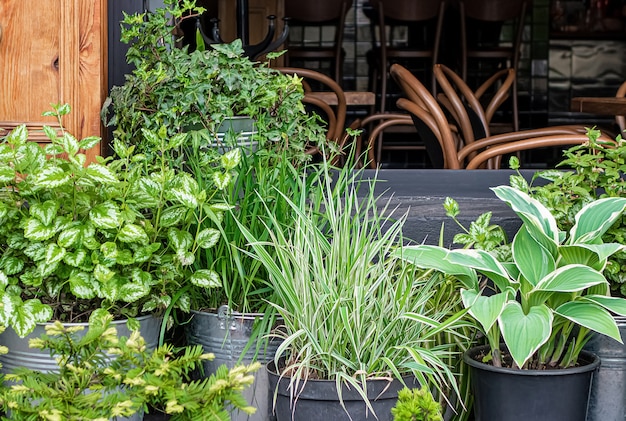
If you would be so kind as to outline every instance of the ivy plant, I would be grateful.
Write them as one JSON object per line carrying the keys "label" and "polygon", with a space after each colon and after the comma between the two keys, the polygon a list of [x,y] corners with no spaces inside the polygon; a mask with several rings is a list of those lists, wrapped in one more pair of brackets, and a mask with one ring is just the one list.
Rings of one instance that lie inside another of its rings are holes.
{"label": "ivy plant", "polygon": [[[219,138],[218,131],[225,118],[235,116],[246,116],[254,119],[257,132],[254,139],[262,150],[280,153],[287,151],[289,158],[297,162],[310,160],[310,155],[305,153],[309,144],[320,146],[326,143],[325,132],[317,116],[307,113],[302,102],[304,94],[300,78],[283,74],[268,65],[281,53],[268,53],[268,62],[254,62],[244,55],[241,39],[223,44],[215,44],[189,52],[172,33],[178,33],[178,25],[182,20],[195,18],[202,10],[192,1],[164,0],[164,7],[151,12],[126,15],[122,23],[121,40],[129,45],[127,61],[135,67],[122,86],[114,86],[103,110],[103,117],[106,124],[117,128],[113,134],[127,144],[136,144],[142,152],[151,153],[150,145],[145,145],[141,130],[165,127],[169,135],[186,133],[189,141],[194,138],[206,145],[216,144]],[[209,149],[206,153],[216,153]]]}
{"label": "ivy plant", "polygon": [[[222,156],[213,169],[214,181],[212,189],[202,188],[187,172],[171,168],[167,160],[168,151],[181,145],[182,136],[168,137],[164,131],[155,132],[144,130],[143,135],[159,146],[160,153],[150,159],[120,142],[114,142],[116,159],[98,157],[96,162],[87,163],[83,151],[94,146],[100,139],[92,137],[79,140],[67,132],[43,127],[50,142],[43,148],[30,141],[24,125],[7,135],[0,147],[0,324],[11,327],[21,336],[27,335],[38,323],[56,319],[68,322],[84,321],[93,310],[104,307],[120,318],[162,311],[175,307],[188,311],[190,299],[183,291],[188,282],[203,289],[219,285],[219,277],[214,271],[193,267],[198,249],[211,247],[218,241],[219,231],[202,225],[206,219],[219,220],[229,206],[216,198],[219,189],[227,186],[228,174],[239,163],[239,150],[234,150]],[[59,105],[48,114],[56,115],[60,123],[69,110],[68,105]]]}

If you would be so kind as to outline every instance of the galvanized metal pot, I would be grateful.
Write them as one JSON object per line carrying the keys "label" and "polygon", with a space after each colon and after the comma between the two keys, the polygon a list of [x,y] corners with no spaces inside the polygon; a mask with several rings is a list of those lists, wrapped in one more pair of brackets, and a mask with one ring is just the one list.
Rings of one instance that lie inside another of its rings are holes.
{"label": "galvanized metal pot", "polygon": [[[585,349],[596,354],[600,359],[601,363],[592,383],[587,421],[626,420],[626,346],[604,335],[594,334],[589,342],[585,345]],[[626,341],[626,318],[617,316],[615,319],[617,323],[622,341]]]}
{"label": "galvanized metal pot", "polygon": [[[219,366],[224,365],[231,368],[239,363],[248,364],[255,361],[264,364],[273,359],[280,342],[275,339],[268,342],[267,346],[261,346],[257,351],[257,340],[251,342],[255,322],[263,317],[263,314],[255,313],[243,313],[231,312],[227,306],[223,306],[215,313],[192,311],[192,319],[187,325],[186,331],[187,341],[189,345],[202,345],[205,352],[212,352],[215,356],[214,360],[204,362],[204,371],[207,376],[215,372]],[[253,415],[237,412],[232,414],[232,421],[267,421],[272,420],[268,380],[266,371],[262,369],[255,374],[255,380],[252,386],[244,391],[244,396],[250,404],[258,409]]]}

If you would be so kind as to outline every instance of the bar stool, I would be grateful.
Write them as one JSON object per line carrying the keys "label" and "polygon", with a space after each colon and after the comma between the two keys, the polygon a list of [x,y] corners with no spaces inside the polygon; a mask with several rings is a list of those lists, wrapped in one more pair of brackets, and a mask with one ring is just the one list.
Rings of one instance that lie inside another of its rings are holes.
{"label": "bar stool", "polygon": [[[302,62],[320,62],[325,61],[330,62],[332,71],[330,75],[338,84],[342,85],[343,71],[343,65],[345,53],[342,47],[347,13],[352,6],[354,0],[320,0],[316,1],[296,0],[285,0],[285,16],[289,18],[289,22],[291,34],[286,43],[285,66],[293,66],[306,67]],[[334,37],[332,43],[312,46],[306,45],[306,29],[310,27],[316,27],[321,31],[328,27],[334,27]],[[299,45],[290,41],[298,27],[303,27],[303,42]]]}
{"label": "bar stool", "polygon": [[[379,112],[385,112],[388,101],[394,102],[389,96],[388,82],[390,78],[389,73],[389,67],[394,63],[399,63],[411,67],[409,63],[422,62],[422,67],[431,75],[433,94],[435,87],[435,82],[431,70],[433,65],[437,63],[446,1],[442,0],[419,1],[411,0],[371,0],[369,3],[370,9],[363,9],[370,19],[374,46],[370,52],[370,78],[371,90],[378,93],[380,97]],[[395,29],[400,26],[408,27],[410,41],[406,45],[400,45],[394,38]]]}
{"label": "bar stool", "polygon": [[[462,56],[461,71],[462,77],[469,85],[474,86],[471,81],[473,74],[479,81],[499,70],[509,67],[514,69],[519,76],[519,68],[520,52],[524,27],[524,20],[528,4],[526,0],[460,0],[459,4],[461,19],[461,42]],[[512,98],[512,126],[514,131],[519,131],[519,121],[517,77],[513,84]],[[503,26],[509,22],[512,26],[512,40],[506,43],[501,42]]]}

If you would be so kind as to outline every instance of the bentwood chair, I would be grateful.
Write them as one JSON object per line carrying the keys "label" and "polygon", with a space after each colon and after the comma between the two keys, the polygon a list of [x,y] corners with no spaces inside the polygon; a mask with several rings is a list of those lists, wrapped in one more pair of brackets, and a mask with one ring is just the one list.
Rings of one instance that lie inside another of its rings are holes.
{"label": "bentwood chair", "polygon": [[[490,75],[496,71],[506,68],[512,68],[519,74],[519,60],[524,28],[524,21],[528,5],[527,0],[460,0],[459,4],[461,19],[461,47],[462,59],[461,68],[462,78],[471,85],[471,73],[478,74],[481,80],[485,72]],[[519,130],[519,117],[517,87],[517,79],[513,82],[512,105],[512,126],[514,131]],[[503,27],[508,24],[512,26],[512,39],[506,43],[502,42]]]}
{"label": "bentwood chair", "polygon": [[[347,105],[345,94],[343,90],[336,81],[326,75],[311,69],[288,67],[280,67],[276,69],[284,74],[297,76],[303,78],[303,86],[305,90],[305,94],[302,102],[306,105],[309,112],[317,114],[326,126],[326,136],[327,140],[335,142],[339,149],[343,148],[347,140],[345,125],[346,121]],[[315,82],[325,88],[324,93],[332,93],[336,98],[332,101],[326,101],[316,94],[319,92],[311,90],[311,82]],[[320,152],[319,148],[315,145],[309,145],[308,154],[314,155]],[[336,105],[331,106],[328,102],[331,102]]]}
{"label": "bentwood chair", "polygon": [[[626,137],[626,133],[623,132],[626,130],[626,118],[623,116],[616,116],[615,120],[620,132],[622,135],[622,137]],[[624,82],[619,88],[616,94],[616,97],[626,97],[626,82]]]}
{"label": "bentwood chair", "polygon": [[[480,167],[499,168],[501,155],[515,153],[519,151],[552,146],[561,146],[579,144],[589,141],[587,136],[579,132],[576,127],[565,126],[513,132],[478,139],[466,144],[459,142],[459,132],[455,132],[451,123],[438,102],[425,86],[407,69],[395,63],[390,70],[392,75],[402,88],[407,98],[400,98],[397,103],[398,107],[410,113],[418,133],[435,168],[460,169],[475,169]],[[375,138],[370,137],[368,147],[372,149]]]}
{"label": "bentwood chair", "polygon": [[[330,62],[332,70],[330,75],[341,86],[343,74],[343,63],[346,56],[342,46],[344,36],[346,17],[348,12],[352,6],[354,0],[319,0],[315,1],[299,0],[285,0],[285,16],[289,18],[291,37],[301,27],[303,34],[303,39],[301,43],[292,42],[288,39],[285,46],[286,50],[285,59],[286,67],[297,65],[302,66],[307,62]],[[331,42],[320,45],[306,45],[306,29],[310,27],[318,28],[320,32],[327,28],[334,28],[334,36]]]}
{"label": "bentwood chair", "polygon": [[[369,4],[371,8],[370,17],[374,42],[378,38],[378,43],[370,52],[370,69],[372,90],[380,95],[379,112],[385,112],[389,93],[389,67],[391,63],[401,63],[406,66],[418,61],[422,62],[422,67],[430,71],[434,63],[438,62],[438,56],[441,39],[444,14],[446,4],[445,0],[430,0],[426,1],[406,0],[371,0]],[[394,39],[395,28],[404,26],[411,34],[411,38],[406,45],[402,45]],[[434,77],[432,88],[434,93]]]}

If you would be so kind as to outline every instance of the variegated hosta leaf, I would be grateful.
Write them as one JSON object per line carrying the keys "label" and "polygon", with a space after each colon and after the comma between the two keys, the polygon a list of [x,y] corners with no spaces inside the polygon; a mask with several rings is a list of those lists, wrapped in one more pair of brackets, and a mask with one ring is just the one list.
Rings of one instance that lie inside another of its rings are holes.
{"label": "variegated hosta leaf", "polygon": [[483,329],[483,332],[488,332],[497,321],[505,306],[508,299],[509,293],[507,292],[503,292],[489,296],[482,295],[481,291],[461,289],[462,300],[465,307],[469,309],[470,314],[480,323]]}
{"label": "variegated hosta leaf", "polygon": [[188,232],[183,231],[176,228],[170,228],[168,231],[168,238],[170,242],[170,246],[174,248],[177,251],[187,251],[193,244],[193,239],[192,235]]}
{"label": "variegated hosta leaf", "polygon": [[35,241],[43,241],[47,240],[52,237],[55,233],[54,228],[46,226],[37,219],[33,218],[30,218],[25,221],[23,228],[24,230],[24,237],[30,240]]}
{"label": "variegated hosta leaf", "polygon": [[190,277],[191,283],[197,286],[204,288],[217,288],[221,287],[222,283],[219,275],[214,271],[206,269],[202,269],[194,272]]}
{"label": "variegated hosta leaf", "polygon": [[93,207],[89,213],[90,219],[95,227],[105,229],[115,229],[121,224],[121,220],[119,208],[113,202],[105,202]]}
{"label": "variegated hosta leaf", "polygon": [[532,306],[526,315],[517,301],[509,301],[500,316],[499,323],[503,338],[512,357],[520,369],[532,356],[550,337],[552,327],[553,315],[551,311],[546,305]]}
{"label": "variegated hosta leaf", "polygon": [[134,224],[127,224],[118,232],[118,239],[123,242],[128,242],[137,243],[148,244],[149,238],[143,228],[138,225]]}
{"label": "variegated hosta leaf", "polygon": [[84,272],[78,272],[76,271],[70,276],[69,281],[70,288],[72,292],[76,297],[84,299],[91,299],[97,297],[97,292],[94,286],[96,284],[95,280],[90,277],[90,275]]}
{"label": "variegated hosta leaf", "polygon": [[197,242],[199,247],[206,249],[213,247],[218,241],[220,236],[220,232],[216,229],[210,228],[206,228],[198,233]]}
{"label": "variegated hosta leaf", "polygon": [[18,306],[14,311],[11,324],[16,332],[20,337],[24,337],[33,331],[37,323],[41,323],[49,321],[52,318],[53,312],[50,306],[43,304],[37,299],[31,299]]}

